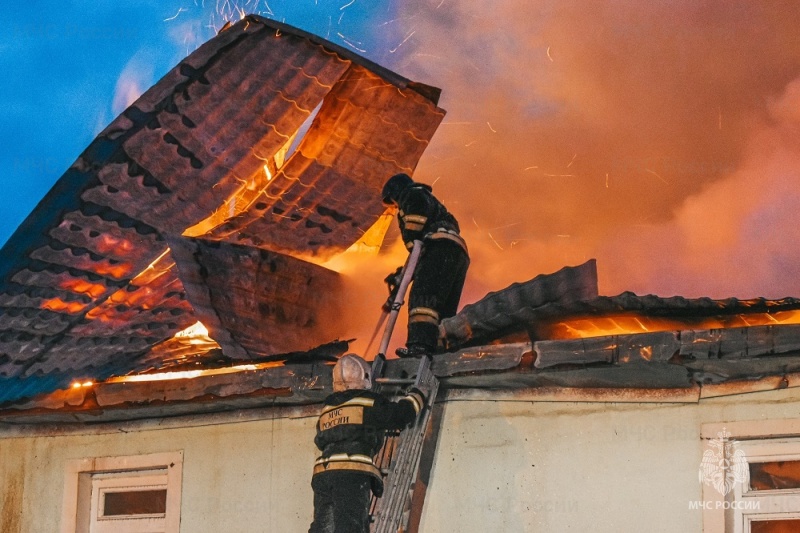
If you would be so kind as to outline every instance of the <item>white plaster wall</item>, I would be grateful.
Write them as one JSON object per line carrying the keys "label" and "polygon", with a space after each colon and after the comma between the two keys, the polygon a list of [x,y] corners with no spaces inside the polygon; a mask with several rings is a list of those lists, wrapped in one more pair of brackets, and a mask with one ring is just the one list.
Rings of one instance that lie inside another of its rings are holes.
{"label": "white plaster wall", "polygon": [[[707,400],[699,404],[570,403],[505,401],[450,401],[445,407],[442,430],[421,526],[424,533],[481,532],[702,532],[701,511],[689,509],[689,502],[702,499],[698,473],[702,451],[699,435],[702,423],[800,418],[800,388]],[[66,461],[77,458],[184,451],[181,531],[185,533],[306,532],[313,512],[309,473],[316,453],[313,443],[315,417],[219,422],[193,418],[183,427],[158,427],[157,423],[140,428],[123,425],[111,431],[43,437],[0,437],[0,533],[43,533],[59,531]]]}
{"label": "white plaster wall", "polygon": [[132,455],[184,450],[181,521],[181,531],[190,533],[289,532],[307,530],[312,516],[312,493],[309,485],[313,461],[316,456],[313,440],[315,418],[300,419],[287,418],[165,429],[128,430],[105,434],[73,435],[50,437],[0,438],[0,518],[0,529],[1,533],[47,533],[60,531],[65,464],[68,460],[86,457]]}
{"label": "white plaster wall", "polygon": [[446,404],[442,430],[421,526],[424,533],[477,532],[661,532],[682,533],[702,531],[702,510],[689,509],[689,502],[703,499],[698,475],[702,454],[701,423],[800,418],[800,389],[789,389],[706,400],[699,404],[560,403],[556,402],[456,401]]}

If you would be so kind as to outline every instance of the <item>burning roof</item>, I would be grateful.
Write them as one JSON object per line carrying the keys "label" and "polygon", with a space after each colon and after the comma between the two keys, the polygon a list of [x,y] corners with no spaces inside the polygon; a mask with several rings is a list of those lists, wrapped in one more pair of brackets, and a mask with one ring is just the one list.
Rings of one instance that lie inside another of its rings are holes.
{"label": "burning roof", "polygon": [[[337,332],[323,328],[323,311],[335,316],[339,276],[319,264],[355,244],[384,214],[378,190],[388,174],[412,171],[445,113],[436,106],[439,91],[407,80],[325,41],[267,19],[250,15],[188,56],[101,133],[52,189],[4,247],[0,275],[0,403],[18,401],[0,416],[23,421],[120,419],[269,405],[316,403],[330,391],[330,368],[310,354],[329,359],[346,349],[346,342],[327,343]],[[434,368],[446,391],[473,389],[637,387],[660,391],[654,397],[695,398],[740,379],[766,388],[800,384],[800,300],[687,300],[633,295],[599,296],[595,262],[591,262],[494,292],[442,324],[451,352],[435,358]],[[154,367],[176,370],[175,374],[94,384],[84,379],[144,372]],[[407,375],[409,361],[390,361],[389,374]],[[202,361],[205,369],[185,371],[191,361]],[[63,388],[24,403],[18,399]],[[291,367],[273,363],[277,358],[291,359]]]}
{"label": "burning roof", "polygon": [[[319,322],[318,308],[309,308],[299,286],[335,285],[335,274],[315,264],[353,245],[384,213],[378,190],[388,175],[412,171],[445,113],[435,106],[439,90],[410,81],[309,34],[258,16],[248,16],[190,54],[118,117],[84,151],[4,246],[0,277],[0,402],[63,386],[76,377],[103,377],[142,370],[158,361],[151,350],[202,318],[230,357],[258,357],[266,350],[287,351],[308,349],[323,341],[313,326]],[[192,275],[208,271],[201,258],[216,250],[215,260],[236,245],[238,257],[259,258],[246,265],[239,261],[234,276],[253,297],[246,304],[223,296],[232,277]],[[283,317],[303,331],[291,337],[275,335]],[[274,327],[265,327],[255,310],[261,310],[271,307]],[[172,255],[170,244],[185,252]]]}

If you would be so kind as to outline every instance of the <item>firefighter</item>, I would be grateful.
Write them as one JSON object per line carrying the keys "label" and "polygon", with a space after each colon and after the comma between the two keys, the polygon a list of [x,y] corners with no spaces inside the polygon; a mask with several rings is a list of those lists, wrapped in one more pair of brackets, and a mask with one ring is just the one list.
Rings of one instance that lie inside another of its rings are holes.
{"label": "firefighter", "polygon": [[406,347],[397,349],[396,353],[401,357],[417,357],[433,354],[438,348],[440,321],[456,314],[469,263],[467,246],[460,234],[458,222],[435,197],[430,186],[415,182],[406,174],[393,175],[385,184],[382,193],[383,203],[398,207],[398,221],[402,238],[407,248],[411,250],[415,240],[423,241],[423,250],[415,270],[409,300],[408,333]]}
{"label": "firefighter", "polygon": [[313,472],[312,487],[314,494],[314,519],[308,533],[369,533],[369,510],[371,494],[380,497],[384,489],[380,472],[373,462],[373,457],[381,448],[387,430],[400,430],[411,424],[424,406],[426,394],[415,387],[395,403],[371,391],[370,366],[357,354],[346,354],[339,359],[333,369],[333,393],[325,399],[323,410],[318,420],[315,442],[322,455],[316,460]]}

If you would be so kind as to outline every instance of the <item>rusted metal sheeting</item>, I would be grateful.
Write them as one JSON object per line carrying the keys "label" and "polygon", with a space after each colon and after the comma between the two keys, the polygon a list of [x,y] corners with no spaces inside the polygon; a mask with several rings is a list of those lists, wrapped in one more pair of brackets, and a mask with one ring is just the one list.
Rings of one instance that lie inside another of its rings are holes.
{"label": "rusted metal sheeting", "polygon": [[411,173],[444,115],[430,100],[409,88],[399,88],[359,65],[353,64],[332,89],[297,150],[264,190],[263,194],[252,208],[209,232],[207,237],[261,247],[294,255],[313,255],[325,259],[346,249],[374,224],[385,209],[380,200],[381,187],[388,177],[400,172]]}
{"label": "rusted metal sheeting", "polygon": [[480,301],[466,306],[455,316],[442,321],[441,326],[446,342],[452,347],[483,342],[498,338],[502,334],[526,329],[537,317],[537,312],[557,306],[567,306],[573,303],[594,299],[598,296],[596,262],[593,258],[580,266],[566,267],[553,274],[538,276],[525,283],[516,283],[501,291],[490,293]]}
{"label": "rusted metal sheeting", "polygon": [[103,383],[57,391],[34,398],[0,410],[0,424],[92,423],[202,413],[209,413],[254,407],[304,405],[321,402],[332,390],[331,366],[320,363],[314,363],[218,375],[204,376],[199,378],[141,382]]}
{"label": "rusted metal sheeting", "polygon": [[[631,292],[625,292],[614,297],[600,296],[592,300],[578,301],[545,310],[538,314],[539,318],[578,316],[596,316],[607,315],[618,312],[636,312],[646,316],[671,318],[678,317],[686,320],[701,319],[706,317],[763,313],[776,313],[800,309],[800,298],[786,298],[775,300],[757,298],[744,300],[733,298],[718,300],[707,298],[688,299],[680,296],[664,298],[653,295],[637,295]],[[746,320],[738,325],[747,326]]]}
{"label": "rusted metal sheeting", "polygon": [[[452,348],[486,342],[511,334],[521,332],[529,334],[532,340],[556,339],[560,337],[559,329],[570,330],[580,321],[596,323],[600,330],[606,322],[625,332],[626,321],[639,325],[645,331],[705,330],[718,325],[714,332],[732,331],[746,326],[751,337],[757,330],[753,324],[776,323],[797,321],[795,310],[800,310],[800,299],[786,298],[775,300],[760,298],[741,300],[734,298],[715,300],[708,298],[689,299],[681,297],[662,298],[654,295],[641,296],[628,292],[611,297],[597,295],[597,279],[595,261],[591,261],[574,268],[567,267],[553,274],[539,276],[525,283],[516,283],[501,291],[491,293],[475,304],[467,305],[456,316],[442,321],[441,327],[448,345]],[[638,320],[644,317],[652,318],[659,322],[644,327]],[[588,362],[605,360],[606,356],[593,351]],[[738,342],[733,337],[726,342]],[[569,355],[565,352],[562,357],[569,359]],[[751,345],[748,349],[751,353],[755,348]],[[586,338],[588,344],[594,343]]]}
{"label": "rusted metal sheeting", "polygon": [[[309,35],[260,17],[249,16],[194,51],[116,119],[89,146],[3,247],[0,268],[0,403],[82,375],[98,378],[142,368],[140,359],[151,347],[196,321],[172,262],[162,235],[179,235],[216,211],[255,174],[276,165],[275,157],[344,75],[363,65],[395,85],[393,91],[409,91],[410,82]],[[400,166],[412,169],[422,151],[409,138],[424,146],[443,113],[420,95],[430,88],[418,87],[411,99],[424,100],[425,109],[435,118],[421,130],[403,131],[396,147],[414,152]],[[339,205],[324,202],[323,195],[356,195],[363,185],[353,181],[344,189],[322,184],[312,193],[315,216],[330,218]],[[355,224],[335,226],[337,246],[346,247],[367,223],[360,220]],[[359,175],[385,174],[380,157],[393,157],[395,153],[382,146],[374,164]],[[299,231],[296,240],[287,244],[284,232],[282,244],[302,254],[310,237]],[[290,178],[308,184],[303,165]],[[331,127],[320,127],[319,136],[332,135]],[[340,165],[340,172],[351,172],[358,165]],[[364,120],[363,113],[352,114],[348,120]],[[376,211],[377,199],[366,211]],[[313,163],[327,164],[320,155]],[[159,257],[157,269],[149,267]]]}
{"label": "rusted metal sheeting", "polygon": [[624,335],[616,335],[583,339],[540,341],[533,343],[537,356],[534,367],[541,369],[562,365],[596,363],[669,362],[680,364],[695,361],[702,365],[704,361],[733,361],[735,366],[736,361],[786,354],[795,354],[800,348],[800,325],[782,325],[778,326],[759,326],[718,330],[691,330]]}
{"label": "rusted metal sheeting", "polygon": [[336,333],[330,329],[339,314],[337,302],[341,299],[338,274],[322,267],[288,256],[257,248],[196,238],[169,238],[170,245],[188,296],[200,321],[208,328],[210,336],[218,342],[226,355],[235,358],[258,358],[273,354],[310,349],[332,338]]}

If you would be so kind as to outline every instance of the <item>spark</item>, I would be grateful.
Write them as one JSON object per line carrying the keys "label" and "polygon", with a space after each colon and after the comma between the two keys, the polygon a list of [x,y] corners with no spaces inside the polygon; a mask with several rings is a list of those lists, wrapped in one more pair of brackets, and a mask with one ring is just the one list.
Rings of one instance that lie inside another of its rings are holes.
{"label": "spark", "polygon": [[477,141],[478,140],[474,140],[465,145],[465,147],[468,147],[476,143]]}
{"label": "spark", "polygon": [[568,234],[557,234],[556,236],[560,238],[569,238],[572,236]]}
{"label": "spark", "polygon": [[442,176],[437,176],[437,178],[433,181],[431,185],[432,185],[432,186],[436,184],[441,177]]}
{"label": "spark", "polygon": [[337,25],[341,25],[341,22],[343,18],[344,14],[344,12],[342,12],[339,19],[338,18]]}
{"label": "spark", "polygon": [[441,7],[445,0],[441,0],[439,4],[438,4],[436,8],[437,10],[440,6]]}
{"label": "spark", "polygon": [[351,0],[350,2],[340,7],[340,10],[343,10],[351,5],[355,3],[356,0]]}
{"label": "spark", "polygon": [[397,45],[394,49],[390,50],[390,53],[394,53],[401,46],[412,36],[416,33],[416,30],[412,30],[401,43]]}
{"label": "spark", "polygon": [[567,168],[568,168],[573,164],[576,159],[577,155],[577,153],[576,152],[573,156],[573,157],[569,163],[566,167]]}
{"label": "spark", "polygon": [[718,107],[718,128],[721,132],[722,128],[722,114],[721,107]]}
{"label": "spark", "polygon": [[549,45],[546,51],[546,53],[548,58],[551,62],[555,62],[554,61],[552,57],[550,51],[551,51],[551,47],[550,49]]}
{"label": "spark", "polygon": [[359,48],[352,43],[342,34],[337,32],[337,35],[348,45],[358,51],[362,53],[366,53],[366,50],[362,49]]}
{"label": "spark", "polygon": [[549,177],[574,177],[574,175],[572,174],[546,174],[545,172],[544,176]]}
{"label": "spark", "polygon": [[670,184],[670,183],[658,174],[652,170],[646,168],[645,170],[655,176],[664,183],[668,185]]}
{"label": "spark", "polygon": [[540,167],[536,166],[531,166],[524,168],[523,171],[526,171],[534,169],[538,169]]}
{"label": "spark", "polygon": [[490,232],[487,232],[487,233],[490,238],[494,243],[500,250],[504,250],[502,246],[496,241]]}
{"label": "spark", "polygon": [[380,26],[384,26],[395,22],[401,20],[409,20],[414,18],[418,15],[410,15],[412,16],[405,17],[401,17],[393,19],[392,19],[381,24],[380,25]]}
{"label": "spark", "polygon": [[493,133],[497,133],[497,132],[491,125],[487,120],[487,125],[489,128]]}
{"label": "spark", "polygon": [[439,125],[468,125],[473,124],[473,122],[443,122]]}
{"label": "spark", "polygon": [[170,21],[176,19],[182,11],[183,12],[187,10],[184,8],[179,8],[179,9],[175,15],[169,18],[163,20],[166,22],[166,21]]}
{"label": "spark", "polygon": [[610,174],[606,173],[605,178],[605,187],[608,188],[609,188],[609,175]]}
{"label": "spark", "polygon": [[269,5],[268,4],[267,0],[264,0],[265,6],[269,15],[272,16],[274,16],[274,14]]}
{"label": "spark", "polygon": [[475,219],[473,218],[475,217],[472,217],[472,221],[475,226],[479,231],[480,229],[480,228]]}
{"label": "spark", "polygon": [[518,223],[512,223],[496,227],[490,229],[492,230],[489,231],[499,230],[497,229],[502,229],[515,226],[521,224],[521,222],[516,222]]}

